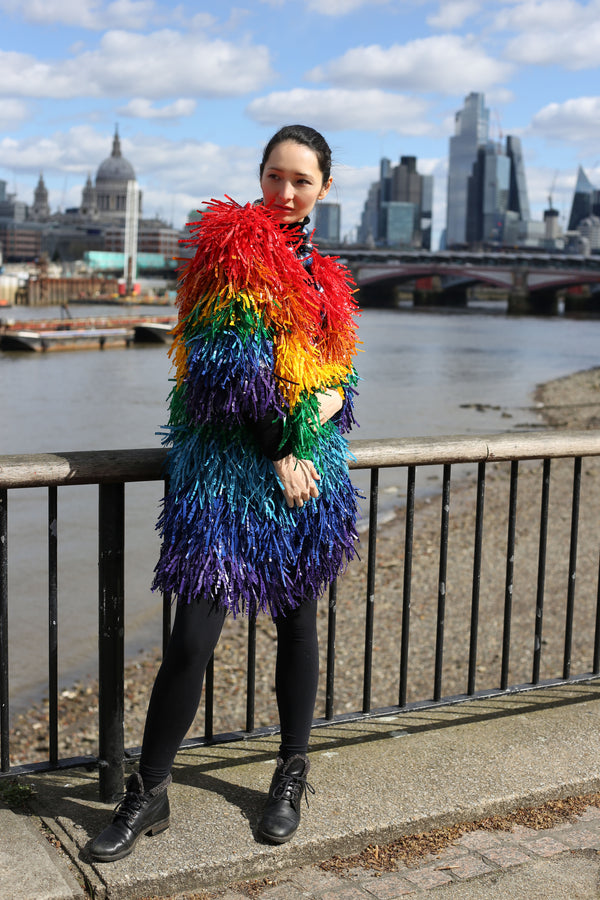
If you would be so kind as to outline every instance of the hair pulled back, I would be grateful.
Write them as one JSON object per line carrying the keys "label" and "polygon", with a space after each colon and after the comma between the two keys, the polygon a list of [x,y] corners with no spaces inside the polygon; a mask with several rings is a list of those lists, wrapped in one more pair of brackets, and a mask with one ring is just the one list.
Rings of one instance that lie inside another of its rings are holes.
{"label": "hair pulled back", "polygon": [[331,171],[332,157],[331,150],[325,138],[317,131],[309,126],[296,124],[284,126],[272,136],[265,148],[259,170],[260,178],[262,177],[267,160],[276,146],[286,141],[290,141],[307,147],[313,151],[317,157],[318,165],[323,177],[323,185],[329,180]]}

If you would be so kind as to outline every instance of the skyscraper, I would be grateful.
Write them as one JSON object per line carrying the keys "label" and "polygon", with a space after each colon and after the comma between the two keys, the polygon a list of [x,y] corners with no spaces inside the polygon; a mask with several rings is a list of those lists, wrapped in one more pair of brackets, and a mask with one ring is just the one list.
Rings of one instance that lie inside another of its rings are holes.
{"label": "skyscraper", "polygon": [[326,203],[318,202],[315,207],[315,237],[325,242],[336,243],[340,243],[341,207],[339,203]]}
{"label": "skyscraper", "polygon": [[509,135],[506,139],[506,154],[510,160],[510,190],[508,204],[508,209],[517,213],[521,221],[528,221],[530,217],[530,211],[521,142],[519,137]]}
{"label": "skyscraper", "polygon": [[471,93],[465,98],[464,107],[455,114],[455,135],[450,138],[449,166],[448,177],[446,243],[448,247],[465,243],[467,239],[467,202],[468,180],[477,157],[478,148],[487,143],[489,127],[489,110],[485,107],[484,95],[480,93]]}
{"label": "skyscraper", "polygon": [[593,214],[600,215],[600,190],[597,190],[591,182],[580,164],[578,171],[577,180],[571,210],[568,228],[569,231],[576,230],[581,220]]}
{"label": "skyscraper", "polygon": [[403,156],[397,166],[392,166],[391,161],[383,157],[380,162],[380,180],[371,185],[363,211],[359,231],[359,241],[366,243],[372,242],[385,246],[414,246],[430,249],[433,199],[433,180],[431,176],[424,176],[418,173],[416,156]]}

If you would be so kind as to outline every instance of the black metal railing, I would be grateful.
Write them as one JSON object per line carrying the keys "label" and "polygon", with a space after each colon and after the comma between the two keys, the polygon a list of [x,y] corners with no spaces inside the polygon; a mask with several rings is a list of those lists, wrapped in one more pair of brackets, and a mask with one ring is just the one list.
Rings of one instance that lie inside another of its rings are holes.
{"label": "black metal railing", "polygon": [[[362,705],[353,712],[335,713],[335,679],[338,584],[330,585],[327,627],[327,649],[324,717],[315,721],[317,725],[507,693],[553,684],[573,683],[600,676],[600,572],[597,591],[591,669],[573,673],[571,652],[574,633],[575,587],[583,458],[600,456],[600,433],[567,431],[479,436],[351,442],[352,468],[370,471]],[[164,450],[124,450],[0,457],[0,775],[94,763],[99,764],[101,797],[107,801],[121,792],[124,758],[124,593],[125,483],[163,480]],[[99,581],[98,606],[99,686],[98,757],[59,758],[58,672],[57,487],[80,484],[97,484],[99,492],[98,544]],[[10,766],[9,679],[8,495],[11,489],[42,486],[48,489],[48,588],[49,712],[47,761]],[[377,522],[380,470],[397,466],[406,471],[403,561],[401,587],[398,692],[385,706],[372,707],[372,682],[377,663],[374,629],[377,564]],[[415,535],[416,473],[423,466],[443,466],[437,574],[437,607],[435,615],[433,695],[408,702],[410,681],[408,664],[411,634],[412,572]],[[468,661],[467,691],[444,696],[443,686],[452,467],[457,464],[476,464],[475,512],[469,633],[463,654]],[[486,476],[488,464],[501,461],[510,462],[501,657],[498,685],[476,691]],[[543,460],[536,591],[531,603],[535,608],[535,627],[530,682],[509,683],[519,467],[524,460]],[[562,672],[541,680],[541,670],[551,459],[573,458],[567,593]],[[204,735],[185,745],[221,741],[276,731],[274,726],[255,728],[256,682],[256,620],[248,621],[246,707],[245,727],[234,726],[226,733],[214,735],[214,664],[212,660],[206,675]],[[171,597],[163,599],[163,649],[170,633]]]}

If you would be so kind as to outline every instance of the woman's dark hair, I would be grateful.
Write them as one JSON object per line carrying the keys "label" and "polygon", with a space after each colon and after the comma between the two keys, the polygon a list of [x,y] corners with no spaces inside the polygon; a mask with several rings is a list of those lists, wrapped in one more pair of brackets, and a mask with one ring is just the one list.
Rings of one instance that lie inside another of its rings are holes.
{"label": "woman's dark hair", "polygon": [[323,184],[328,181],[331,171],[331,150],[325,138],[317,131],[310,126],[298,125],[288,125],[283,127],[273,135],[264,150],[259,170],[260,178],[262,178],[266,162],[274,149],[277,145],[286,141],[290,141],[307,147],[313,151],[317,157],[319,168],[323,176]]}

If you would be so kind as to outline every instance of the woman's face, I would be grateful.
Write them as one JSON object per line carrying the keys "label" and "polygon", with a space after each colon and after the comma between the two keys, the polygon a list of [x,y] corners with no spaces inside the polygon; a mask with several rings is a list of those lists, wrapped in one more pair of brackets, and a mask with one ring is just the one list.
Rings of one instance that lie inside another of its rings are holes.
{"label": "woman's face", "polygon": [[310,214],[317,200],[323,199],[327,195],[332,181],[331,177],[324,185],[323,175],[319,167],[317,156],[313,150],[306,146],[292,141],[285,141],[276,145],[266,161],[260,183],[263,195],[264,204],[272,210],[281,223],[290,224],[301,220]]}

